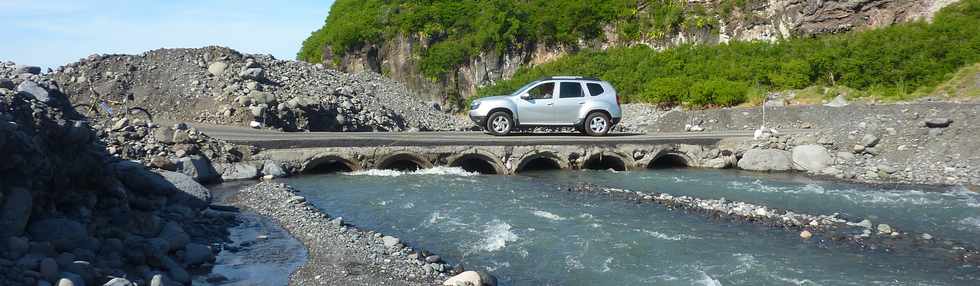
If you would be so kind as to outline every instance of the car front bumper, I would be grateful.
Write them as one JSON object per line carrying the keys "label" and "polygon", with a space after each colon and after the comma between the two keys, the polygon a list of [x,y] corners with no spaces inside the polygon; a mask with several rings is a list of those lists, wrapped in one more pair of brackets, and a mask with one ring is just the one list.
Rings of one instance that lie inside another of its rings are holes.
{"label": "car front bumper", "polygon": [[471,121],[475,123],[478,127],[482,127],[485,126],[486,120],[486,116],[485,116],[480,113],[476,112],[476,110],[474,110],[469,112],[469,117]]}

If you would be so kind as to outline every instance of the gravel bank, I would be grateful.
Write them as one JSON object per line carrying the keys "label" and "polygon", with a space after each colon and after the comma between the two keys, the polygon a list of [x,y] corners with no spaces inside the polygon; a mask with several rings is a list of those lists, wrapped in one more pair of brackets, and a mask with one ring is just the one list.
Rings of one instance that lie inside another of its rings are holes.
{"label": "gravel bank", "polygon": [[437,285],[455,270],[442,262],[428,263],[424,261],[438,261],[438,257],[424,251],[417,251],[405,246],[396,238],[365,230],[344,224],[342,218],[332,218],[311,205],[293,189],[285,184],[270,182],[264,182],[242,189],[228,199],[229,203],[272,218],[307,246],[309,255],[308,262],[290,277],[290,285]]}
{"label": "gravel bank", "polygon": [[747,203],[722,199],[715,200],[684,196],[675,196],[665,193],[635,191],[605,187],[588,184],[578,184],[565,188],[566,191],[599,194],[642,203],[658,204],[669,208],[706,215],[712,218],[748,223],[756,223],[799,232],[802,240],[811,240],[824,245],[839,244],[859,250],[878,251],[889,253],[916,254],[926,257],[939,257],[961,265],[977,265],[980,261],[980,251],[973,245],[934,237],[930,234],[909,232],[887,224],[873,222],[868,219],[842,217],[840,214],[822,215],[813,215]]}

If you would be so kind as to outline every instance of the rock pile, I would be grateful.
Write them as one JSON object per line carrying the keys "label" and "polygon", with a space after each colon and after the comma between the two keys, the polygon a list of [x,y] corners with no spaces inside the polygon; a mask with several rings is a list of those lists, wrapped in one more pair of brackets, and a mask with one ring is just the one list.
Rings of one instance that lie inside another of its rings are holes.
{"label": "rock pile", "polygon": [[0,228],[0,285],[159,285],[190,284],[190,271],[200,268],[207,269],[222,238],[227,236],[226,227],[233,219],[208,210],[209,191],[185,174],[161,170],[151,171],[140,163],[123,160],[110,155],[86,119],[73,110],[61,88],[54,81],[38,75],[39,69],[3,64],[0,70],[0,103],[0,162]]}
{"label": "rock pile", "polygon": [[453,130],[471,125],[463,119],[442,112],[410,95],[404,86],[374,73],[346,74],[308,63],[275,59],[270,56],[242,54],[229,48],[208,47],[197,49],[160,49],[137,55],[94,55],[58,69],[49,75],[62,83],[74,102],[89,102],[94,98],[100,100],[129,101],[151,111],[156,117],[170,120],[274,128],[289,131],[404,131]]}

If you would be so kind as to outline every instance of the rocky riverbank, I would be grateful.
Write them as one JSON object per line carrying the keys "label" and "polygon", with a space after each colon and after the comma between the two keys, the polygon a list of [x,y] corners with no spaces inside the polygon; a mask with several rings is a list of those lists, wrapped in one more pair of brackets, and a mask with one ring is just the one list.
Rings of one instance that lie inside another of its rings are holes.
{"label": "rocky riverbank", "polygon": [[215,254],[226,240],[228,226],[235,223],[234,218],[218,214],[209,209],[211,194],[192,176],[160,169],[151,170],[138,161],[125,160],[110,153],[88,120],[74,109],[58,83],[39,74],[40,68],[6,65],[0,68],[0,119],[0,161],[4,162],[0,170],[0,285],[173,285],[190,284],[192,273],[207,273]]}
{"label": "rocky riverbank", "polygon": [[973,245],[961,242],[941,239],[927,233],[918,233],[907,231],[885,223],[875,223],[868,219],[843,217],[839,214],[821,215],[813,215],[748,203],[721,199],[704,199],[687,196],[675,196],[667,193],[635,191],[605,187],[588,184],[578,184],[564,188],[568,192],[600,194],[641,203],[656,204],[669,208],[705,215],[712,218],[747,223],[755,223],[798,232],[802,240],[817,242],[823,245],[841,245],[864,251],[878,251],[887,253],[912,254],[921,255],[925,258],[938,258],[950,261],[960,265],[977,265],[980,261],[980,251]]}
{"label": "rocky riverbank", "polygon": [[198,122],[238,126],[266,127],[288,131],[406,131],[453,130],[467,126],[465,120],[442,112],[439,104],[429,104],[416,100],[403,85],[373,73],[349,74],[327,69],[320,65],[288,60],[279,60],[267,55],[242,54],[234,50],[221,47],[206,47],[197,49],[160,49],[136,55],[94,55],[59,68],[45,76],[58,81],[74,103],[88,103],[94,101],[127,102],[146,109],[156,118],[182,122]]}
{"label": "rocky riverbank", "polygon": [[[921,102],[917,103],[880,105],[852,104],[841,106],[784,106],[766,107],[766,127],[776,131],[765,133],[756,140],[722,143],[719,148],[730,152],[710,153],[703,159],[715,162],[708,167],[723,168],[737,167],[741,169],[757,171],[799,171],[846,180],[870,183],[898,183],[978,186],[980,181],[980,145],[975,140],[980,137],[980,104],[968,103]],[[646,105],[627,105],[623,124],[650,132],[686,132],[748,130],[757,130],[763,123],[762,108],[734,108],[697,111],[660,111]]]}
{"label": "rocky riverbank", "polygon": [[345,223],[341,217],[331,217],[310,204],[293,189],[284,184],[272,182],[264,182],[253,186],[244,188],[229,198],[230,204],[270,217],[281,225],[309,249],[309,257],[307,263],[291,276],[290,284],[303,285],[437,285],[451,274],[461,270],[444,263],[439,256],[407,246],[397,238],[366,230]]}

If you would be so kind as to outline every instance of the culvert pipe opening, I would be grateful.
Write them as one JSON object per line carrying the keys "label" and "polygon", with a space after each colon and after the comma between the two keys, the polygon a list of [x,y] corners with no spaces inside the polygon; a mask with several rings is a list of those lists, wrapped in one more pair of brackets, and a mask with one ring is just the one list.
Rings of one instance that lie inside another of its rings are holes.
{"label": "culvert pipe opening", "polygon": [[416,171],[422,169],[426,167],[426,165],[422,159],[414,156],[405,154],[401,154],[389,158],[384,161],[377,166],[378,169],[387,170],[393,170],[405,172],[411,172]]}
{"label": "culvert pipe opening", "polygon": [[661,169],[682,168],[686,168],[690,166],[687,159],[682,156],[674,154],[666,154],[650,162],[647,167],[650,169]]}
{"label": "culvert pipe opening", "polygon": [[604,154],[599,154],[593,156],[586,160],[584,164],[582,165],[582,169],[595,170],[605,170],[626,171],[626,164],[623,159],[618,157]]}
{"label": "culvert pipe opening", "polygon": [[552,170],[560,170],[561,166],[558,161],[552,158],[544,157],[534,157],[526,160],[521,164],[517,170],[517,172],[533,171]]}
{"label": "culvert pipe opening", "polygon": [[301,173],[304,174],[322,174],[341,173],[354,171],[350,163],[345,161],[341,159],[322,159],[324,160],[315,161],[309,164]]}
{"label": "culvert pipe opening", "polygon": [[474,172],[482,174],[498,174],[498,170],[493,163],[489,159],[483,158],[479,156],[466,156],[461,158],[449,165],[453,167],[458,167],[468,172]]}

